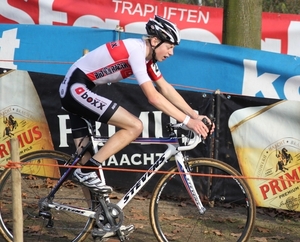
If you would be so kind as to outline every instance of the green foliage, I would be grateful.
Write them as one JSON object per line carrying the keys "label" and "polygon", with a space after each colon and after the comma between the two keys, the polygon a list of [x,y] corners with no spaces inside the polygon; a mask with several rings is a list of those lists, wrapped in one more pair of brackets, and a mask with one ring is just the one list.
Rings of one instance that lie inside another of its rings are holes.
{"label": "green foliage", "polygon": [[299,14],[300,12],[300,0],[263,0],[263,11],[266,12],[286,13],[293,14]]}

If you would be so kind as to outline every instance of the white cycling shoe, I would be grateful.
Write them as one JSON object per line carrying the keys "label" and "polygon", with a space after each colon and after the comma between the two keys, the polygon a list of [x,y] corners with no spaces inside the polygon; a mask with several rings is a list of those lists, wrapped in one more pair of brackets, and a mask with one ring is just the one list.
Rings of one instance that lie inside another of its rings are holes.
{"label": "white cycling shoe", "polygon": [[101,181],[96,172],[83,173],[80,168],[78,168],[74,171],[73,175],[73,179],[79,182],[90,189],[91,191],[101,193],[110,193],[113,191],[112,187],[108,186]]}

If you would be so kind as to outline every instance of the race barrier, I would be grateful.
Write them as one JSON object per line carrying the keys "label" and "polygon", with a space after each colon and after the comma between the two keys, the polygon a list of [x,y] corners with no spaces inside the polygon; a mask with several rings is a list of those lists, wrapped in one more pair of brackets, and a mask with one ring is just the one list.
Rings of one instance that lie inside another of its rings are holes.
{"label": "race barrier", "polygon": [[[118,25],[122,31],[139,34],[145,34],[145,23],[156,14],[168,19],[177,24],[183,39],[219,44],[222,42],[223,9],[219,8],[175,3],[156,0],[83,0],[75,2],[71,0],[36,0],[26,1],[21,4],[19,0],[1,0],[0,19],[0,23],[9,24],[42,25],[49,25],[72,26],[90,28],[97,28],[107,30],[115,30]],[[298,45],[300,37],[300,16],[295,14],[269,13],[262,13],[262,21],[261,50],[279,53],[299,56],[300,52]]]}
{"label": "race barrier", "polygon": [[[159,63],[159,67],[165,78],[177,88],[187,90],[196,90],[212,93],[217,90],[223,92],[241,95],[280,99],[300,100],[300,96],[298,91],[300,80],[299,72],[300,60],[297,56],[293,56],[238,47],[184,40],[174,50],[174,55],[166,61]],[[84,50],[92,50],[98,46],[107,42],[128,38],[142,38],[141,34],[134,34],[112,30],[104,30],[89,28],[57,26],[25,25],[0,25],[0,53],[0,68],[14,69],[58,75],[64,75],[72,63],[82,56]],[[133,76],[124,81],[128,83],[137,84]],[[32,35],[35,31],[39,35]]]}
{"label": "race barrier", "polygon": [[[213,136],[203,144],[200,144],[196,150],[187,154],[191,157],[211,156],[224,161],[242,172],[249,183],[259,206],[294,210],[299,211],[298,201],[299,191],[298,187],[299,177],[299,148],[300,133],[298,129],[299,101],[293,101],[261,98],[221,93],[208,93],[179,90],[181,94],[194,109],[206,115],[213,114],[215,118],[216,130]],[[12,104],[0,109],[2,120],[0,126],[5,132],[0,144],[0,165],[4,166],[9,159],[8,145],[9,135],[18,138],[20,142],[20,154],[43,148],[50,145],[50,149],[55,149],[71,154],[75,151],[72,139],[68,114],[61,109],[57,90],[63,76],[12,70],[0,75],[1,90],[11,93],[9,84],[4,90],[1,85],[15,81],[16,83],[28,82],[34,85],[23,85],[23,98],[34,91],[42,104],[35,109],[31,108],[29,114],[24,107],[28,102]],[[104,168],[108,184],[120,188],[129,188],[141,175],[155,160],[165,147],[145,145],[141,146],[132,144],[105,161]],[[166,135],[165,125],[174,120],[158,111],[148,103],[138,85],[123,83],[101,86],[97,91],[105,93],[106,97],[117,98],[120,104],[142,120],[144,127],[141,137],[161,137]],[[55,163],[39,161],[34,167],[40,175],[52,173],[54,178],[59,176],[60,172]],[[111,136],[115,132],[115,128],[96,122],[97,133],[106,136]],[[214,193],[226,193],[228,197],[234,199],[234,192],[225,184],[215,184]],[[16,126],[10,126],[10,134],[5,123],[11,115]],[[137,170],[141,172],[121,172],[115,173],[121,169]],[[45,118],[39,118],[35,113],[44,113]],[[146,189],[151,190],[155,178]],[[283,122],[286,126],[282,128]],[[44,126],[48,127],[43,131]],[[21,172],[26,173],[26,169]]]}

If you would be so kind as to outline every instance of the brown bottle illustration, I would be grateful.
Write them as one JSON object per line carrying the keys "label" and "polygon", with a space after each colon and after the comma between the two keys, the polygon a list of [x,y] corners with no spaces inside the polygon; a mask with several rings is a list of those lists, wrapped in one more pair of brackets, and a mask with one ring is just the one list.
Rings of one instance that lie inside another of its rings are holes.
{"label": "brown bottle illustration", "polygon": [[[18,138],[20,155],[21,156],[29,152],[40,150],[53,150],[53,144],[47,121],[38,94],[27,71],[12,70],[0,75],[0,91],[1,95],[0,110],[0,160],[1,170],[4,166],[10,159],[10,139],[14,137]],[[42,176],[47,176],[55,178],[60,177],[59,167],[53,166],[57,164],[56,160],[47,159],[43,160],[39,160],[33,161],[34,165],[23,166],[21,173],[29,173]]]}

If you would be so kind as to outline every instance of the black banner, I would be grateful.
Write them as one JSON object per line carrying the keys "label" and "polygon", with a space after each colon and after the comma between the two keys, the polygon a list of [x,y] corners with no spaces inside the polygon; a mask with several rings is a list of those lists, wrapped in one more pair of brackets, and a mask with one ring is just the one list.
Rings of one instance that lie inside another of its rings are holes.
{"label": "black banner", "polygon": [[[298,134],[293,135],[293,131],[288,130],[288,137],[281,133],[281,137],[273,135],[274,128],[281,127],[281,119],[286,119],[292,127],[297,127],[295,113],[299,113],[299,106],[297,102],[241,96],[222,93],[202,93],[193,91],[179,90],[179,92],[192,108],[202,114],[214,117],[216,127],[214,134],[186,155],[190,157],[211,157],[221,160],[235,168],[244,175],[252,176],[257,174],[263,177],[269,177],[274,180],[267,182],[259,182],[259,176],[255,182],[248,181],[261,206],[276,207],[286,203],[278,202],[274,206],[272,198],[288,200],[295,199],[289,195],[295,192],[294,182],[279,183],[276,178],[297,179],[297,163],[300,159],[299,152],[300,144],[297,140]],[[11,75],[24,85],[23,95],[25,108],[21,108],[16,115],[21,114],[19,122],[28,116],[38,114],[35,118],[37,120],[44,115],[49,127],[50,139],[41,141],[45,147],[53,145],[54,149],[70,154],[75,153],[68,113],[61,108],[58,90],[63,77],[58,75],[50,75],[30,72],[28,77],[27,72]],[[149,103],[138,85],[121,82],[108,85],[99,85],[94,91],[118,103],[134,115],[140,118],[144,125],[141,137],[164,137],[168,136],[166,125],[174,120],[154,108]],[[159,157],[167,147],[163,145],[143,145],[131,144],[104,162],[105,175],[108,184],[116,188],[125,189],[130,189],[143,174],[142,170],[146,171]],[[229,183],[214,179],[211,189],[211,194],[226,194],[227,198],[234,199],[235,192]],[[96,123],[97,131],[101,136],[111,136],[116,132],[116,128],[105,124]],[[25,144],[34,129],[29,128],[15,133],[21,137],[25,136],[27,140],[20,140],[24,143],[22,152],[29,152],[34,146]],[[2,162],[7,161],[7,142],[10,134],[5,126],[1,147]],[[1,110],[3,122],[8,120],[10,111],[17,105],[9,100],[9,105]],[[151,191],[159,176],[155,176],[144,189]],[[10,83],[15,91],[20,89],[15,81]],[[175,164],[171,160],[163,169],[167,169]],[[5,88],[10,89],[7,83],[11,79],[0,77],[6,82]],[[131,169],[130,173],[119,170],[121,169]],[[288,155],[289,159],[283,157],[284,152]],[[41,102],[41,109],[35,102]],[[241,150],[238,154],[237,147]]]}

